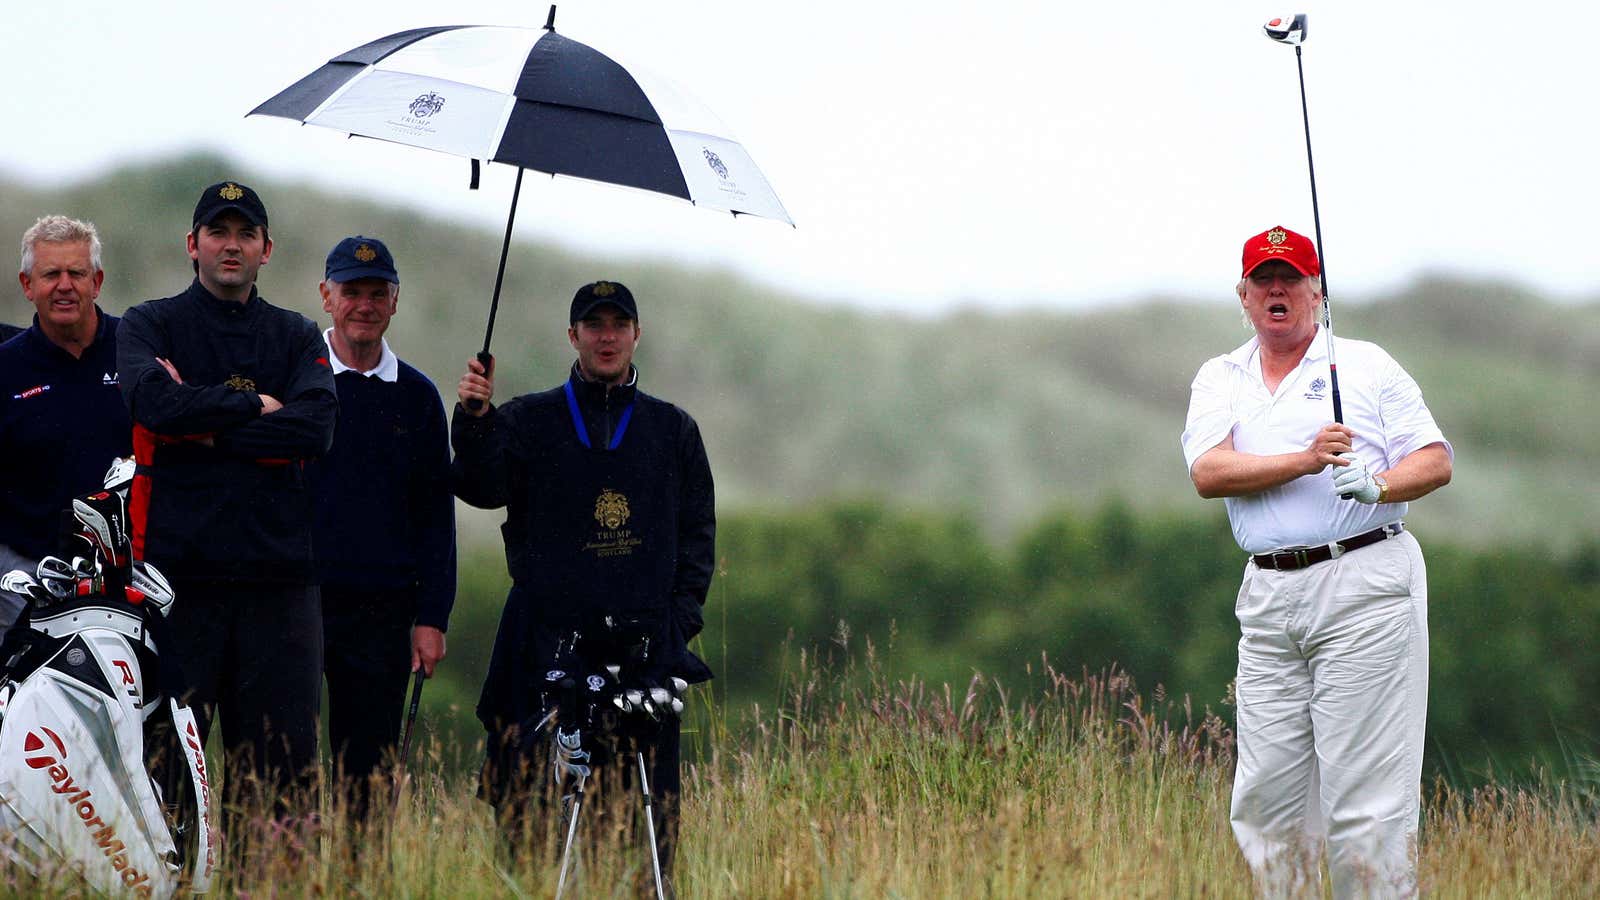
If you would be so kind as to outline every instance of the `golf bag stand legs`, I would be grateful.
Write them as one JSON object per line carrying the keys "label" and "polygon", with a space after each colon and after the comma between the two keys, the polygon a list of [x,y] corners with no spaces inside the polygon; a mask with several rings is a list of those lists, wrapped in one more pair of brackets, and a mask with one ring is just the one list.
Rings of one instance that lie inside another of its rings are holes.
{"label": "golf bag stand legs", "polygon": [[569,733],[557,729],[555,741],[556,757],[555,763],[558,786],[563,786],[569,776],[575,781],[573,792],[562,795],[562,804],[567,814],[567,826],[556,895],[557,900],[563,896],[584,794],[585,783],[592,770],[588,764],[590,753],[582,747],[581,733],[576,731]]}
{"label": "golf bag stand legs", "polygon": [[636,755],[639,772],[639,787],[643,803],[645,820],[647,828],[647,838],[650,850],[657,900],[665,900],[660,861],[653,816],[653,799],[650,791],[644,753],[639,750]]}
{"label": "golf bag stand legs", "polygon": [[[590,753],[582,748],[579,733],[568,734],[558,730],[556,740],[557,762],[557,777],[563,784],[569,776],[573,782],[573,789],[562,796],[562,803],[566,816],[566,832],[556,894],[557,900],[563,896],[571,864],[587,778],[591,774]],[[644,751],[636,751],[636,760],[638,768],[640,794],[642,801],[656,897],[660,900],[665,900],[665,894],[654,820],[654,804],[650,789]]]}

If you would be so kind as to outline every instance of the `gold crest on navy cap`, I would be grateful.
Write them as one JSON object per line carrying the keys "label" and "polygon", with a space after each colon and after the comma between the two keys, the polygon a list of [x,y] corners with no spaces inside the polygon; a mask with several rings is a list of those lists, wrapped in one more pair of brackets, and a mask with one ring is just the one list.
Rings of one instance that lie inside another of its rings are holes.
{"label": "gold crest on navy cap", "polygon": [[354,252],[354,256],[360,261],[364,263],[369,262],[376,258],[377,254],[368,244],[363,243],[359,245]]}
{"label": "gold crest on navy cap", "polygon": [[609,297],[615,293],[615,288],[611,283],[601,281],[595,284],[592,290],[593,295],[597,297]]}
{"label": "gold crest on navy cap", "polygon": [[223,199],[229,201],[236,201],[243,197],[244,193],[240,187],[230,182],[223,185],[219,191],[219,196]]}

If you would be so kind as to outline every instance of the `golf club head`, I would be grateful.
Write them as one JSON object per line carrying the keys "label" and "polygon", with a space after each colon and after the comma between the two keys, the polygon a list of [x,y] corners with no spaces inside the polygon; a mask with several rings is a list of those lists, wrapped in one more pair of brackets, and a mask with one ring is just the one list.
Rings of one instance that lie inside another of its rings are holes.
{"label": "golf club head", "polygon": [[36,573],[36,579],[54,599],[60,600],[75,596],[78,576],[72,564],[58,557],[48,556],[40,560]]}
{"label": "golf club head", "polygon": [[125,501],[121,494],[108,491],[102,491],[72,501],[73,514],[83,535],[87,537],[109,566],[114,568],[125,566],[129,563],[129,543],[126,531],[126,518]]}
{"label": "golf club head", "polygon": [[1294,14],[1290,16],[1282,16],[1271,19],[1263,27],[1263,32],[1270,38],[1278,42],[1293,45],[1301,45],[1307,37],[1308,23],[1306,14]]}
{"label": "golf club head", "polygon": [[28,598],[41,605],[47,604],[55,599],[49,592],[30,575],[22,570],[14,570],[0,577],[0,590]]}
{"label": "golf club head", "polygon": [[641,708],[645,701],[645,696],[643,691],[636,689],[629,689],[620,692],[614,696],[613,702],[616,707],[623,712],[632,712]]}
{"label": "golf club head", "polygon": [[669,681],[670,686],[673,693],[676,697],[680,698],[684,696],[689,685],[685,679],[676,676],[672,676]]}
{"label": "golf club head", "polygon": [[160,571],[146,561],[139,560],[132,563],[131,586],[144,595],[144,602],[149,603],[163,616],[169,614],[174,598],[174,594],[171,585]]}
{"label": "golf club head", "polygon": [[13,570],[0,577],[0,590],[26,595],[29,593],[29,588],[37,586],[37,582],[33,576],[22,570]]}
{"label": "golf club head", "polygon": [[134,457],[124,457],[115,459],[103,478],[103,486],[106,491],[121,492],[125,495],[127,490],[131,484],[136,471],[136,463]]}

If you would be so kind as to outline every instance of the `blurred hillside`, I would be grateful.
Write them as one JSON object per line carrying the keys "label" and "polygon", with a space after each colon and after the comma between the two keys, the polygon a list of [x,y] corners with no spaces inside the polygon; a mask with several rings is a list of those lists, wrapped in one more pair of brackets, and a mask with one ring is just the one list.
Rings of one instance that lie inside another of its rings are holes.
{"label": "blurred hillside", "polygon": [[[1200,501],[1189,485],[1178,448],[1190,379],[1201,363],[1245,340],[1228,281],[1204,304],[1168,298],[1088,313],[967,311],[924,320],[809,302],[718,271],[577,255],[541,244],[514,245],[496,335],[502,396],[543,388],[561,379],[570,358],[563,318],[572,288],[601,276],[627,282],[641,298],[644,335],[638,358],[646,389],[680,403],[700,420],[715,470],[721,508],[794,507],[822,497],[847,496],[969,515],[995,536],[1008,537],[1057,506],[1086,510],[1117,497],[1141,511],[1223,516],[1221,504]],[[1600,534],[1588,448],[1600,445],[1600,422],[1587,399],[1600,394],[1600,304],[1554,305],[1508,284],[1462,283],[1444,277],[1421,280],[1393,296],[1336,301],[1339,333],[1378,340],[1416,376],[1458,453],[1456,482],[1411,515],[1415,527],[1466,545],[1517,543],[1565,548]],[[472,227],[428,220],[416,211],[341,198],[261,178],[209,156],[126,169],[68,187],[38,188],[0,180],[0,232],[15,240],[36,215],[57,211],[95,220],[106,243],[103,306],[112,311],[182,289],[192,275],[181,245],[199,186],[227,177],[257,186],[268,203],[276,250],[260,281],[268,299],[324,321],[316,293],[324,253],[340,236],[360,232],[383,237],[397,254],[404,287],[390,342],[450,395],[465,359],[479,347],[502,232],[495,221]],[[22,323],[31,309],[14,289],[0,317]]]}

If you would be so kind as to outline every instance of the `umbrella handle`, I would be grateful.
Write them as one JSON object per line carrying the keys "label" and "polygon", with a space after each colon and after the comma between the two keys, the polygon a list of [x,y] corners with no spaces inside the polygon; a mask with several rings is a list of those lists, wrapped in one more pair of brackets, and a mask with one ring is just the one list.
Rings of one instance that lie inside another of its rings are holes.
{"label": "umbrella handle", "polygon": [[[492,378],[494,363],[494,356],[486,351],[479,351],[476,355],[476,359],[484,368],[485,375]],[[479,411],[483,405],[482,401],[473,398],[467,401],[467,407],[470,411],[475,412]]]}

